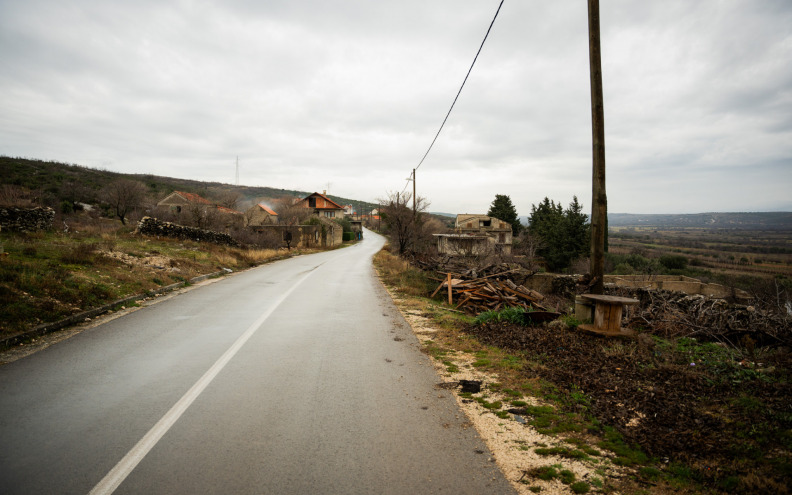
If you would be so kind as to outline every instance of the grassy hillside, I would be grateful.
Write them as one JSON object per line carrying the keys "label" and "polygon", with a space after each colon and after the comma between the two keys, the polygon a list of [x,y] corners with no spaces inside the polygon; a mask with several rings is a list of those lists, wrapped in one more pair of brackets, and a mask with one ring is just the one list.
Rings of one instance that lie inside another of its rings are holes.
{"label": "grassy hillside", "polygon": [[237,271],[277,259],[312,251],[275,249],[238,248],[174,239],[145,237],[134,233],[134,228],[109,219],[97,220],[84,215],[70,218],[70,231],[55,230],[33,233],[0,232],[0,300],[0,338],[8,337],[43,323],[49,323],[130,296],[140,294],[176,283],[185,282],[197,276],[218,272],[225,268]]}
{"label": "grassy hillside", "polygon": [[[207,182],[145,174],[124,174],[57,162],[0,156],[0,176],[3,184],[17,185],[34,191],[42,203],[58,209],[63,201],[70,202],[95,203],[100,190],[113,181],[123,177],[145,183],[152,201],[158,201],[174,190],[196,193],[208,198],[221,198],[229,194],[239,195],[238,206],[243,208],[259,201],[268,201],[287,196],[303,197],[315,191],[301,191],[266,187],[238,186],[216,182]],[[376,204],[332,195],[327,195],[334,201],[342,205],[352,204],[358,211],[368,211],[378,206]]]}

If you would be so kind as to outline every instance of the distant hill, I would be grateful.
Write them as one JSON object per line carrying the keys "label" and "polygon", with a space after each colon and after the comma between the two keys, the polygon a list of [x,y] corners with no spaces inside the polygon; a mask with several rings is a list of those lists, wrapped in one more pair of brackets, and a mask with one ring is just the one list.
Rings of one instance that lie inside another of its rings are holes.
{"label": "distant hill", "polygon": [[608,222],[610,227],[693,228],[756,230],[792,230],[792,212],[728,212],[722,213],[713,212],[709,213],[687,214],[642,214],[608,213]]}
{"label": "distant hill", "polygon": [[[685,228],[732,229],[749,230],[769,230],[792,231],[792,212],[738,212],[714,213],[680,214],[644,214],[608,213],[608,227],[672,229]],[[529,216],[520,216],[520,221],[527,226],[529,222]]]}
{"label": "distant hill", "polygon": [[[215,182],[207,182],[145,174],[124,174],[64,163],[0,156],[0,183],[18,185],[39,193],[44,203],[56,207],[64,200],[90,203],[96,200],[97,194],[105,185],[119,178],[127,178],[137,180],[146,185],[152,197],[158,200],[175,190],[194,193],[210,198],[219,197],[229,192],[241,196],[238,203],[240,210],[259,201],[273,200],[286,196],[304,197],[316,191],[303,191],[266,187],[240,186]],[[341,205],[352,205],[359,212],[377,208],[377,204],[331,195],[327,197]]]}

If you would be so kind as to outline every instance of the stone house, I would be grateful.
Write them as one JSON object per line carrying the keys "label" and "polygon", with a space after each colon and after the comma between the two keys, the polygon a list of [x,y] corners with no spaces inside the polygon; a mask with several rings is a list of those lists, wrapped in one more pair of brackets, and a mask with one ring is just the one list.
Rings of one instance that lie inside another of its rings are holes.
{"label": "stone house", "polygon": [[204,207],[213,207],[213,203],[197,194],[178,191],[174,191],[157,203],[157,208],[167,208],[176,213],[181,213],[185,208],[197,205]]}
{"label": "stone house", "polygon": [[277,225],[279,222],[277,213],[263,203],[258,203],[244,212],[248,226]]}
{"label": "stone house", "polygon": [[478,256],[491,253],[511,254],[512,240],[512,227],[509,223],[496,218],[481,214],[459,214],[456,218],[453,233],[434,235],[438,240],[438,251],[442,254],[470,256]]}
{"label": "stone house", "polygon": [[[334,247],[343,243],[343,227],[333,219],[344,219],[344,207],[329,199],[325,191],[321,194],[315,192],[301,199],[295,199],[294,206],[298,208],[305,208],[310,210],[310,216],[299,225],[292,225],[287,222],[279,221],[276,213],[261,204],[254,206],[252,211],[245,212],[248,219],[252,216],[262,221],[248,224],[254,231],[272,231],[279,232],[284,240],[284,247],[288,236],[291,247]],[[255,211],[256,207],[261,211]]]}
{"label": "stone house", "polygon": [[167,211],[177,216],[189,215],[194,223],[200,224],[204,222],[213,223],[219,219],[228,228],[241,225],[243,222],[243,213],[236,210],[215,204],[197,194],[179,191],[174,191],[157,203],[157,209],[161,211]]}
{"label": "stone house", "polygon": [[438,243],[437,246],[439,254],[455,256],[480,256],[492,253],[494,250],[490,237],[484,235],[464,234],[433,234]]}
{"label": "stone house", "polygon": [[318,217],[314,217],[308,224],[298,225],[272,224],[250,225],[251,230],[258,232],[276,232],[282,238],[283,242],[282,246],[287,248],[287,239],[289,246],[293,248],[302,247],[332,247],[341,245],[343,242],[343,227],[339,224],[329,219]]}

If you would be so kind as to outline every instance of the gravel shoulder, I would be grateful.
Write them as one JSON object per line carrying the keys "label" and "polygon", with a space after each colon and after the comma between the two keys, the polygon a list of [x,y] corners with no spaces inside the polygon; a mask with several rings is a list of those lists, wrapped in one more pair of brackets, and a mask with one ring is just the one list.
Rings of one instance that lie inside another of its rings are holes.
{"label": "gravel shoulder", "polygon": [[[568,470],[574,473],[577,480],[589,483],[594,494],[599,491],[594,487],[607,481],[611,484],[626,475],[623,469],[610,464],[607,452],[602,452],[602,458],[596,463],[581,461],[550,455],[540,455],[535,452],[535,448],[570,447],[557,437],[541,434],[533,427],[523,422],[523,418],[510,414],[505,418],[498,417],[475,400],[461,396],[454,385],[461,380],[476,380],[485,385],[499,382],[499,376],[495,373],[483,371],[472,365],[477,358],[471,353],[451,350],[440,359],[429,353],[437,373],[444,380],[438,387],[453,389],[456,401],[492,452],[498,466],[518,493],[526,495],[536,493],[556,495],[576,493],[569,486],[558,479],[542,480],[530,474],[537,469],[548,466],[554,466],[559,470]],[[441,330],[433,320],[424,315],[420,308],[412,307],[411,303],[386,286],[391,297],[423,346],[431,346]],[[488,402],[501,401],[505,404],[511,399],[508,395],[486,390]],[[524,401],[535,406],[545,405],[531,397],[523,397]],[[620,493],[611,488],[608,493]]]}

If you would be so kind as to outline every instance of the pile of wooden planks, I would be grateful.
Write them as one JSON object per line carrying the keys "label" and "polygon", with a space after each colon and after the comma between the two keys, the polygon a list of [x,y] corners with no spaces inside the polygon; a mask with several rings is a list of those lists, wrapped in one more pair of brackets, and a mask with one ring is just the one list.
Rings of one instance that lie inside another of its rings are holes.
{"label": "pile of wooden planks", "polygon": [[433,297],[445,288],[448,295],[449,304],[456,302],[456,308],[475,313],[491,310],[498,310],[508,307],[519,307],[546,310],[540,303],[544,298],[542,294],[519,285],[506,278],[499,280],[493,278],[503,273],[486,277],[469,280],[454,277],[452,273],[448,273],[446,278],[431,295]]}

